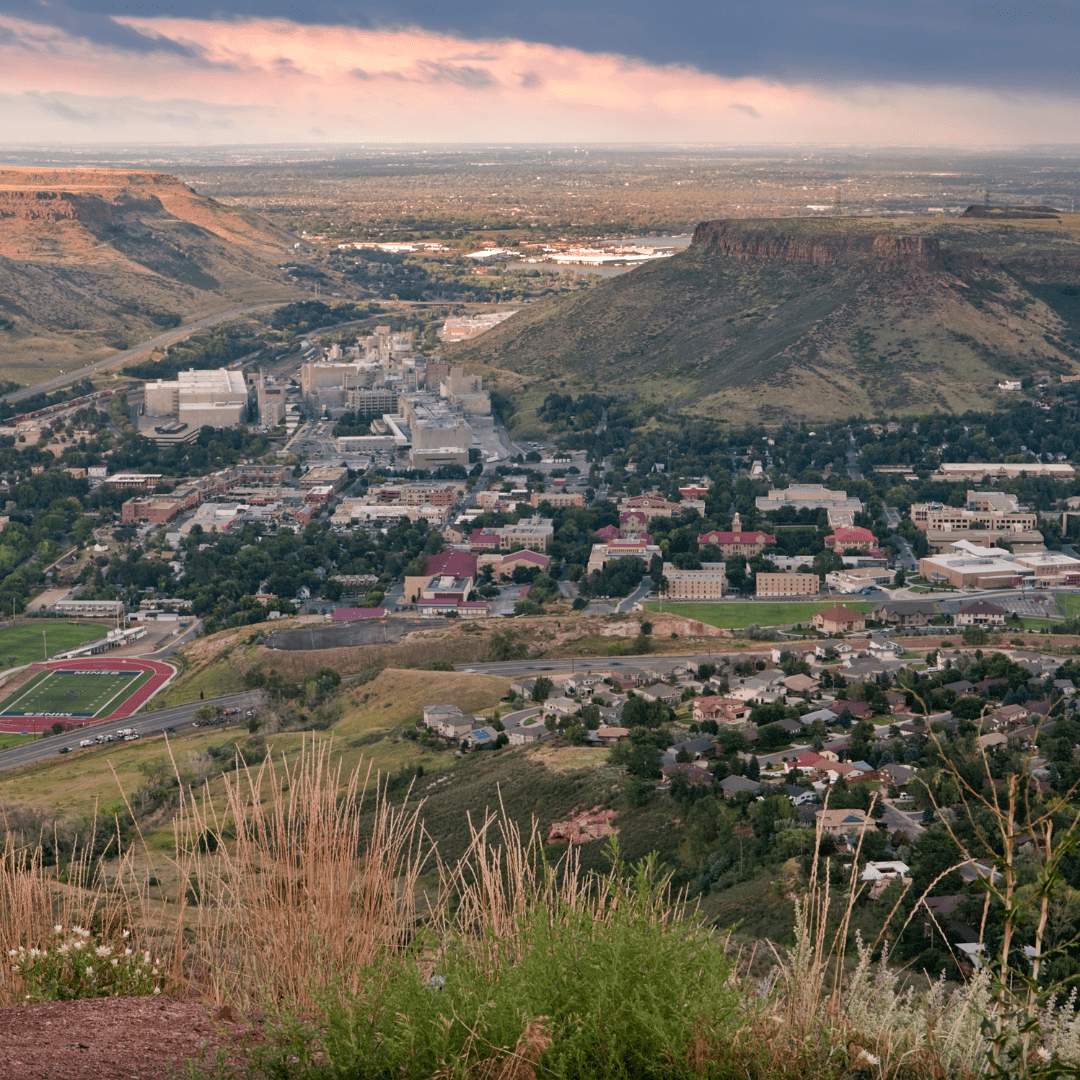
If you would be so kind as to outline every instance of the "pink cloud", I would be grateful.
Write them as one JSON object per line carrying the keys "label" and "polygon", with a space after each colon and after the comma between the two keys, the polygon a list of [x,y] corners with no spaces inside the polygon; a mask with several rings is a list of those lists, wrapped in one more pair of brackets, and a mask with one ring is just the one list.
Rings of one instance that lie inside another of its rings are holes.
{"label": "pink cloud", "polygon": [[[42,129],[41,96],[71,95],[115,102],[138,100],[140,108],[98,106],[81,110],[72,98],[64,107],[99,118],[95,138],[177,139],[185,116],[192,117],[185,139],[213,141],[288,141],[305,139],[315,126],[330,141],[658,141],[883,144],[1053,142],[1070,130],[1076,102],[1063,98],[998,99],[992,92],[948,87],[868,86],[840,91],[754,79],[726,79],[683,66],[657,66],[627,58],[510,40],[472,43],[430,32],[298,25],[284,20],[226,22],[174,19],[127,19],[130,28],[186,45],[189,51],[140,55],[89,45],[52,30],[0,16],[0,136],[10,140],[72,137],[70,127],[79,123],[54,107]],[[155,127],[155,103],[186,102]],[[205,124],[197,117],[234,115],[228,123]]]}

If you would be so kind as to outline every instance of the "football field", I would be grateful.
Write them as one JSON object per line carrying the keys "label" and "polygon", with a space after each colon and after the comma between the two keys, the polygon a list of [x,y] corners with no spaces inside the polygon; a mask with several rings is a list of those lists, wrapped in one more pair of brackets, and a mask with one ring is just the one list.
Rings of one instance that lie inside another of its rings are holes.
{"label": "football field", "polygon": [[154,675],[152,671],[124,671],[103,669],[83,670],[58,668],[41,671],[0,705],[0,717],[49,717],[87,719],[108,713]]}

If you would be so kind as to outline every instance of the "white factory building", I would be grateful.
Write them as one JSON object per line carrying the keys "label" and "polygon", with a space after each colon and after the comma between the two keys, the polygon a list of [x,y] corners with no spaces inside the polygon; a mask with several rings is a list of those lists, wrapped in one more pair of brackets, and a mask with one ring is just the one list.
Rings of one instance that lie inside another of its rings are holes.
{"label": "white factory building", "polygon": [[191,370],[179,372],[175,381],[156,380],[145,383],[145,412],[147,417],[170,417],[190,428],[209,426],[216,428],[233,428],[245,422],[248,399],[247,384],[241,371],[222,368],[207,370]]}

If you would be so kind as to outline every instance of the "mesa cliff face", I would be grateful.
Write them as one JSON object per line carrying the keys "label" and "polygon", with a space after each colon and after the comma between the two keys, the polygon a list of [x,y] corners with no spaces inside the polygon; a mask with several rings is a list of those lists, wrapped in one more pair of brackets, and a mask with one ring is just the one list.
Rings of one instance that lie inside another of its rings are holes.
{"label": "mesa cliff face", "polygon": [[1074,266],[1080,258],[1080,226],[1054,234],[980,222],[899,222],[854,218],[701,222],[687,251],[607,281],[589,291],[529,307],[488,333],[453,350],[455,359],[505,369],[563,392],[610,390],[729,421],[815,420],[843,416],[996,407],[999,380],[1032,375],[1043,377],[1080,371],[1080,303],[1076,299]]}
{"label": "mesa cliff face", "polygon": [[857,233],[847,235],[817,236],[791,231],[757,230],[725,220],[700,222],[693,234],[690,247],[742,262],[783,262],[831,265],[868,256],[881,268],[939,268],[942,263],[941,241],[934,237]]}
{"label": "mesa cliff face", "polygon": [[286,294],[287,287],[277,267],[291,246],[290,237],[253,214],[239,212],[200,195],[174,177],[160,173],[125,170],[0,168],[0,359],[10,379],[31,383],[49,362],[61,367],[81,355],[129,345],[186,316],[228,306],[228,301]]}

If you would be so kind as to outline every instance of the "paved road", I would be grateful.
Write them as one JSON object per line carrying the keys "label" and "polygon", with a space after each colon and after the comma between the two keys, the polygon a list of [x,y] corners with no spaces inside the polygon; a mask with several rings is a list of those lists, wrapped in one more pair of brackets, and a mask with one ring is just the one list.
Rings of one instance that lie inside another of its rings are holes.
{"label": "paved road", "polygon": [[646,575],[637,589],[624,599],[617,604],[616,611],[620,613],[631,612],[635,603],[642,602],[652,589],[652,581],[650,576]]}
{"label": "paved road", "polygon": [[[236,707],[242,710],[263,703],[263,695],[249,691],[214,699],[194,702],[135,716],[116,722],[116,727],[111,724],[90,726],[58,735],[37,739],[0,752],[0,771],[34,763],[57,754],[61,747],[68,746],[77,752],[79,740],[104,732],[115,732],[117,727],[130,727],[141,735],[157,734],[170,727],[180,728],[191,725],[196,711],[203,706]],[[116,749],[122,748],[124,744],[111,744]]]}
{"label": "paved road", "polygon": [[210,315],[158,335],[132,348],[116,353],[105,359],[50,380],[15,391],[0,398],[12,403],[36,394],[66,387],[83,378],[134,359],[151,350],[172,344],[196,330],[212,326],[240,315],[260,310],[274,309],[291,301],[283,300],[250,304],[234,307],[222,312]]}
{"label": "paved road", "polygon": [[664,665],[665,669],[686,660],[698,664],[715,660],[715,654],[706,651],[694,654],[676,655],[665,654],[636,656],[623,656],[617,659],[605,656],[582,657],[571,659],[543,659],[482,663],[455,666],[457,671],[507,676],[531,675],[536,673],[606,671],[622,667],[634,668],[646,664]]}

